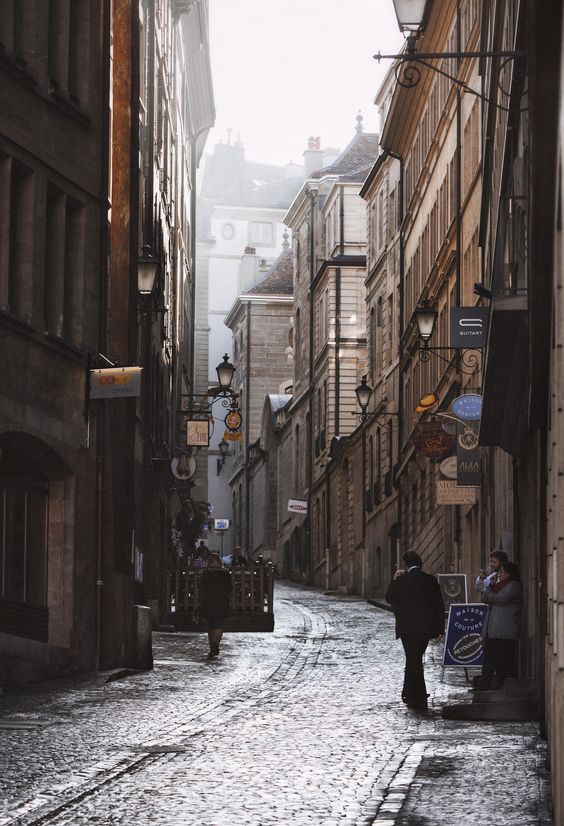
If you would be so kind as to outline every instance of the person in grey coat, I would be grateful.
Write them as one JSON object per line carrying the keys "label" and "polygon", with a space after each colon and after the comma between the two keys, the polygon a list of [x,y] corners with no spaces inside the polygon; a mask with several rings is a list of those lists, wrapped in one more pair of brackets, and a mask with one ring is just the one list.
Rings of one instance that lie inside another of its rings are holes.
{"label": "person in grey coat", "polygon": [[496,688],[501,688],[506,678],[517,676],[517,642],[520,632],[521,617],[523,601],[523,590],[518,566],[511,562],[505,562],[500,565],[498,582],[488,585],[483,594],[483,599],[488,605],[483,634],[484,642],[484,660],[479,688],[483,690],[491,689],[495,675],[497,677]]}

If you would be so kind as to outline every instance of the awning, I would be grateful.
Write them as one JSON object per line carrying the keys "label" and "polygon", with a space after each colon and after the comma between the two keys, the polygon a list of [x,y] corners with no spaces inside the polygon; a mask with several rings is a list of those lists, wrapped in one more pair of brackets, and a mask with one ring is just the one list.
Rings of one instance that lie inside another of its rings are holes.
{"label": "awning", "polygon": [[492,298],[489,336],[485,359],[482,414],[480,424],[480,446],[498,446],[513,456],[518,456],[521,452],[528,430],[529,361],[528,357],[529,343],[527,296],[522,295],[497,297]]}

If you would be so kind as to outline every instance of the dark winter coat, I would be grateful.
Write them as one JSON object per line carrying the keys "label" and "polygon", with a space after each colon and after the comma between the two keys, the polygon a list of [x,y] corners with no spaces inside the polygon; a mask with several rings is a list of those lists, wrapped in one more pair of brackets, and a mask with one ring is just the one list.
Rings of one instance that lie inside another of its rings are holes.
{"label": "dark winter coat", "polygon": [[388,587],[385,597],[392,607],[396,620],[396,638],[412,635],[424,636],[430,639],[437,637],[444,633],[444,626],[445,616],[443,599],[437,579],[433,576],[423,572],[419,567],[414,567],[408,572],[393,580]]}
{"label": "dark winter coat", "polygon": [[207,568],[202,574],[200,594],[200,614],[204,617],[216,619],[222,619],[228,616],[230,612],[229,600],[231,593],[231,576],[229,571],[220,568],[216,569]]}
{"label": "dark winter coat", "polygon": [[495,592],[488,586],[483,594],[483,599],[488,605],[488,611],[484,626],[483,637],[498,639],[518,639],[520,633],[521,617],[523,602],[523,589],[521,583],[515,580],[510,580],[503,588]]}

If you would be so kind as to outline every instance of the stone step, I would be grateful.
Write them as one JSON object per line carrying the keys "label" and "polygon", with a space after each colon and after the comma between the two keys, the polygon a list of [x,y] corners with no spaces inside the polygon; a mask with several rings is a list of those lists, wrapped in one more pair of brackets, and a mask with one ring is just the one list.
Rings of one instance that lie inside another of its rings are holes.
{"label": "stone step", "polygon": [[460,720],[501,721],[526,721],[539,719],[538,707],[536,702],[526,701],[518,701],[514,702],[494,702],[457,704],[445,705],[442,709],[442,719]]}

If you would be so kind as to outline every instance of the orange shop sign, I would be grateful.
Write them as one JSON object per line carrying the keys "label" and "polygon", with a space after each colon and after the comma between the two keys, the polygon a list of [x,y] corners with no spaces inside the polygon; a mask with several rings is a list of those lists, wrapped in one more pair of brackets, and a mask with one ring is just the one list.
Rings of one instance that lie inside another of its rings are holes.
{"label": "orange shop sign", "polygon": [[141,374],[143,367],[131,366],[133,367],[115,367],[90,370],[90,390],[89,395],[90,399],[95,399],[133,397],[139,397],[141,388]]}

